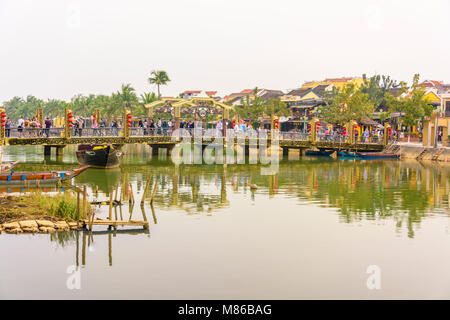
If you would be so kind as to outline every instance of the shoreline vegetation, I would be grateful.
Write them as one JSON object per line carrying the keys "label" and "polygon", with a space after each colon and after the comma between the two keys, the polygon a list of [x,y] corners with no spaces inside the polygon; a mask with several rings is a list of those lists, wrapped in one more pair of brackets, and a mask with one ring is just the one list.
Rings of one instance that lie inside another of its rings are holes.
{"label": "shoreline vegetation", "polygon": [[[58,231],[65,231],[78,229],[83,224],[78,224],[76,220],[77,216],[77,197],[71,192],[65,192],[61,194],[51,195],[42,194],[41,192],[35,192],[30,194],[14,196],[9,195],[0,197],[0,232],[11,233],[52,233]],[[91,206],[87,206],[88,214],[92,213],[93,210]]]}

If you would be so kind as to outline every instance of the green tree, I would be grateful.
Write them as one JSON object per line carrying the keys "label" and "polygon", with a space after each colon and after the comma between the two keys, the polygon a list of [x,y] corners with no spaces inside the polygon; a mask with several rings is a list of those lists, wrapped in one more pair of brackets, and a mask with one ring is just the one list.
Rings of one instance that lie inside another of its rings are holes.
{"label": "green tree", "polygon": [[367,79],[366,74],[363,74],[363,79],[364,81],[361,90],[363,93],[368,94],[369,98],[373,103],[375,107],[384,106],[386,102],[386,98],[385,96],[391,89],[399,87],[401,84],[394,80],[389,77],[391,76],[379,75],[375,75]]}
{"label": "green tree", "polygon": [[411,127],[417,125],[418,120],[424,121],[426,117],[431,116],[434,108],[425,98],[425,90],[418,86],[420,75],[416,73],[413,78],[413,82],[409,92],[404,82],[402,85],[402,91],[404,94],[397,98],[387,95],[387,102],[391,110],[401,113],[401,122],[408,127],[408,142],[410,141]]}
{"label": "green tree", "polygon": [[149,104],[157,100],[159,100],[154,92],[150,92],[146,93],[144,91],[144,93],[140,95],[140,98],[141,102],[138,106],[136,112],[137,115],[146,115],[146,111],[145,104]]}
{"label": "green tree", "polygon": [[158,70],[154,70],[151,72],[151,76],[148,78],[148,82],[151,84],[155,84],[157,85],[158,95],[158,99],[162,98],[161,97],[160,90],[160,86],[163,85],[167,85],[167,83],[172,80],[170,80],[166,71]]}
{"label": "green tree", "polygon": [[273,116],[271,115],[280,116],[288,116],[292,114],[292,112],[283,101],[282,102],[280,98],[270,98],[265,106],[264,113],[268,116]]}
{"label": "green tree", "polygon": [[241,98],[241,106],[235,107],[236,111],[242,119],[248,120],[254,127],[257,125],[259,117],[263,115],[263,114],[266,109],[266,99],[262,98],[257,95],[258,91],[257,86],[253,91],[253,96],[248,95],[244,98],[245,97]]}
{"label": "green tree", "polygon": [[367,93],[363,93],[362,88],[357,88],[354,84],[350,84],[339,90],[334,87],[332,94],[326,95],[324,99],[325,104],[319,108],[322,117],[329,123],[336,123],[342,125],[344,125],[352,120],[359,121],[371,116],[374,111],[374,104]]}
{"label": "green tree", "polygon": [[117,109],[121,110],[120,106],[121,107],[123,112],[125,109],[129,109],[132,113],[133,112],[135,107],[137,106],[139,102],[135,92],[135,89],[129,84],[122,84],[121,89],[121,90],[116,92],[115,95],[113,92],[113,100],[117,108]]}
{"label": "green tree", "polygon": [[47,116],[52,118],[57,117],[62,117],[64,116],[65,108],[71,106],[71,104],[66,102],[66,101],[55,99],[49,99],[45,104],[43,112],[44,112],[44,116],[47,117]]}

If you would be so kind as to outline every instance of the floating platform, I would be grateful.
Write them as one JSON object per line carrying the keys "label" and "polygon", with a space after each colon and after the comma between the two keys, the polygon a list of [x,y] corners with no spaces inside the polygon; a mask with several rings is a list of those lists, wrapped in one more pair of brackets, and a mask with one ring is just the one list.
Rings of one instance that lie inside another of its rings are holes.
{"label": "floating platform", "polygon": [[87,227],[92,224],[92,225],[103,226],[117,227],[118,226],[141,226],[145,229],[148,229],[149,225],[148,221],[138,220],[124,220],[94,219],[91,224],[90,220],[86,219],[85,218],[83,227]]}

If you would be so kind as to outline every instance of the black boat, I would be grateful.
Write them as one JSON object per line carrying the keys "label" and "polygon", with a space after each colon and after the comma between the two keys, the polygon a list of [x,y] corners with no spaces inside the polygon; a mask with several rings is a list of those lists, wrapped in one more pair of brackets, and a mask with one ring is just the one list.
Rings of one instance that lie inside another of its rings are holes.
{"label": "black boat", "polygon": [[328,157],[335,151],[333,150],[329,151],[323,150],[317,150],[319,151],[313,150],[306,150],[305,155],[308,156],[324,156]]}
{"label": "black boat", "polygon": [[76,153],[77,159],[80,164],[84,165],[88,165],[92,167],[103,168],[111,168],[118,167],[123,156],[123,152],[116,147],[112,145],[80,144]]}

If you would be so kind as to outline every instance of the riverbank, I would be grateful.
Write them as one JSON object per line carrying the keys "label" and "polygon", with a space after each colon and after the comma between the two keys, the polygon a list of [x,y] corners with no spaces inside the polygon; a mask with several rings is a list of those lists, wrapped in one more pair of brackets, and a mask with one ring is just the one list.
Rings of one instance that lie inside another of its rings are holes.
{"label": "riverbank", "polygon": [[[11,233],[45,233],[78,229],[81,225],[76,222],[77,215],[77,201],[75,196],[69,192],[52,196],[42,194],[37,192],[28,195],[12,196],[6,196],[0,197],[0,232]],[[92,211],[92,207],[88,206],[88,213]]]}
{"label": "riverbank", "polygon": [[447,162],[450,162],[450,148],[441,146],[437,148],[431,147],[425,147],[421,144],[417,143],[400,143],[390,147],[389,151],[395,154],[399,154],[402,159],[428,160]]}

